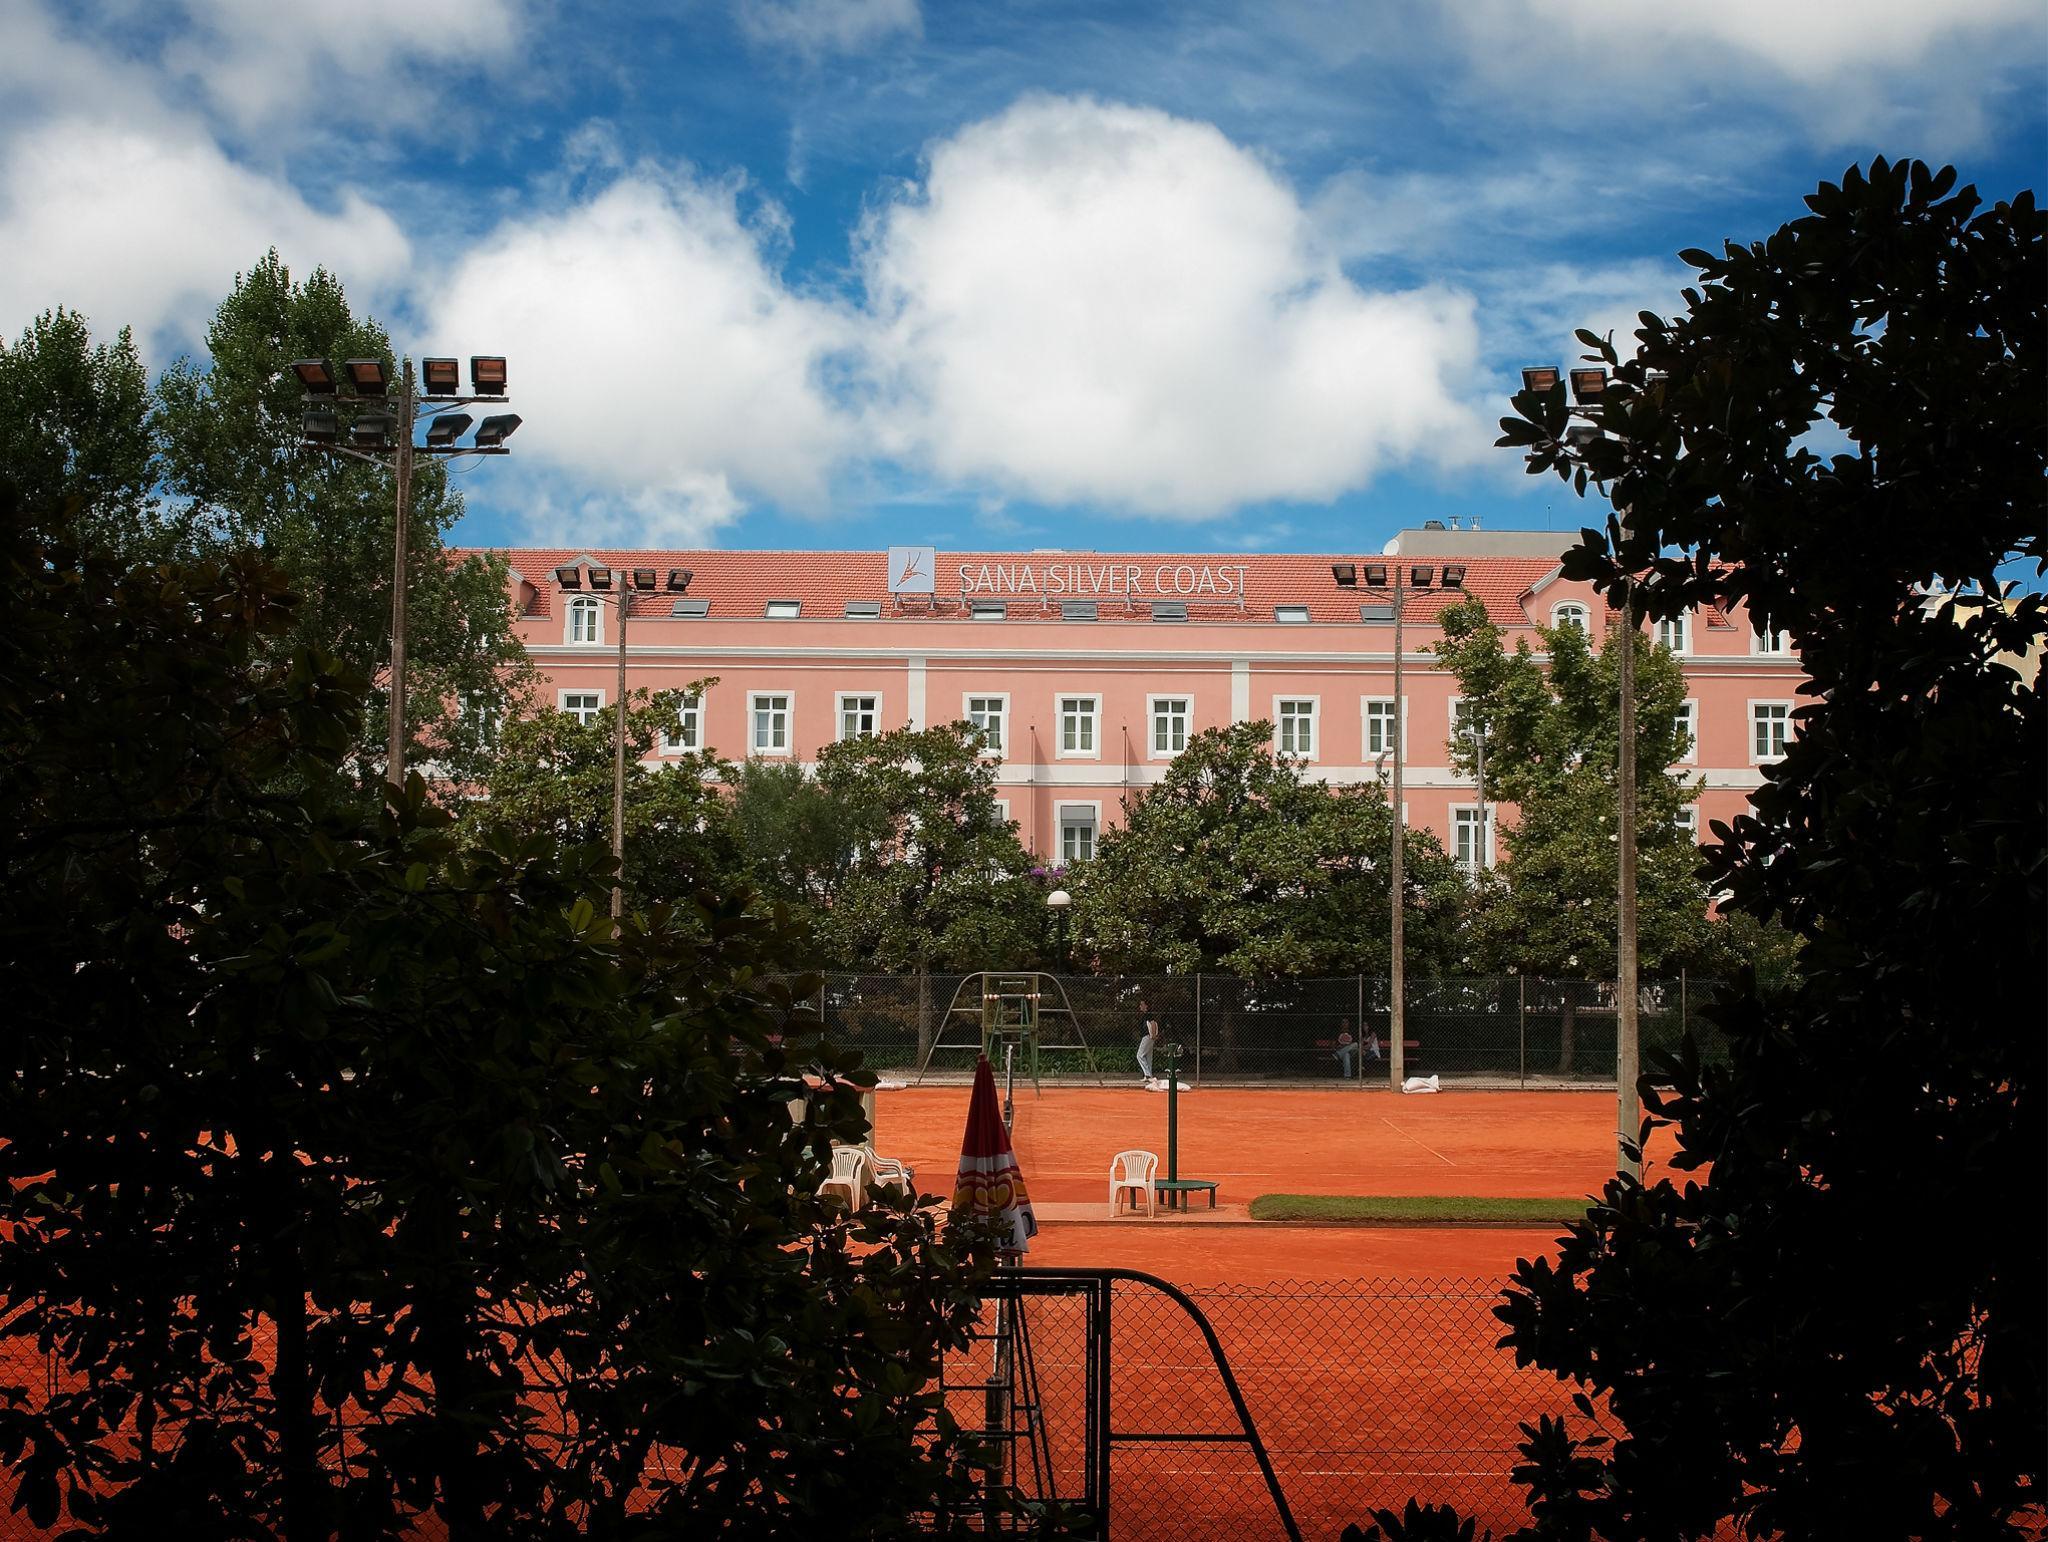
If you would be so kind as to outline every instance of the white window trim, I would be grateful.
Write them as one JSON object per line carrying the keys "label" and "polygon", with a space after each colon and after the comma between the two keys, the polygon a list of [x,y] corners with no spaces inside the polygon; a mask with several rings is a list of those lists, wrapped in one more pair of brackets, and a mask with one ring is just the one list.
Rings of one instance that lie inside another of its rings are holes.
{"label": "white window trim", "polygon": [[1675,758],[1674,763],[1690,765],[1698,762],[1700,735],[1700,704],[1697,699],[1687,698],[1682,704],[1689,728],[1689,742],[1683,751]]}
{"label": "white window trim", "polygon": [[1552,608],[1550,614],[1550,627],[1555,631],[1565,624],[1561,618],[1567,610],[1576,612],[1578,629],[1585,635],[1590,636],[1592,625],[1592,609],[1586,602],[1574,599],[1559,600]]}
{"label": "white window trim", "polygon": [[[1679,646],[1671,650],[1675,656],[1683,658],[1692,656],[1693,632],[1692,613],[1688,611],[1670,619],[1679,625]],[[1662,620],[1650,622],[1650,635],[1653,641],[1661,642],[1661,631],[1667,623]]]}
{"label": "white window trim", "polygon": [[1147,695],[1146,731],[1147,759],[1170,762],[1180,751],[1161,750],[1156,747],[1157,722],[1160,704],[1178,702],[1186,706],[1184,725],[1187,739],[1191,741],[1196,732],[1194,712],[1195,700],[1191,695],[1183,694]]}
{"label": "white window trim", "polygon": [[697,745],[687,747],[666,726],[662,731],[657,747],[660,754],[666,756],[678,756],[693,753],[704,748],[704,693],[698,692],[693,701],[687,694],[677,708],[677,721],[675,726],[679,731],[681,720],[685,714],[695,714]]}
{"label": "white window trim", "polygon": [[1078,821],[1069,821],[1065,816],[1066,810],[1084,808],[1090,810],[1091,848],[1089,857],[1081,860],[1093,860],[1103,833],[1101,800],[1071,799],[1055,799],[1053,824],[1057,833],[1055,849],[1052,854],[1052,860],[1062,863],[1066,863],[1064,830],[1071,824],[1078,824]]}
{"label": "white window trim", "polygon": [[[1450,805],[1447,811],[1451,853],[1456,863],[1458,814],[1467,813],[1481,816],[1483,820],[1483,846],[1481,868],[1491,871],[1497,863],[1498,812],[1493,804],[1465,803]],[[1457,863],[1461,871],[1474,871],[1463,863]]]}
{"label": "white window trim", "polygon": [[[580,595],[571,597],[564,605],[563,620],[563,641],[565,646],[586,647],[600,647],[604,645],[605,625],[605,605],[593,596]],[[584,609],[595,610],[595,634],[592,638],[579,640],[574,635],[575,616]]]}
{"label": "white window trim", "polygon": [[1689,839],[1695,847],[1699,844],[1700,821],[1697,802],[1681,806],[1673,820],[1674,828]]}
{"label": "white window trim", "polygon": [[835,694],[835,736],[842,742],[845,738],[845,703],[850,700],[872,699],[874,706],[874,727],[872,736],[878,736],[884,732],[885,697],[881,690],[854,690]]}
{"label": "white window trim", "polygon": [[1781,629],[1772,634],[1780,639],[1781,646],[1774,648],[1764,647],[1765,634],[1759,631],[1752,625],[1749,635],[1749,651],[1752,656],[1767,658],[1789,658],[1795,656],[1789,634]]}
{"label": "white window trim", "polygon": [[[1446,714],[1446,738],[1445,742],[1447,758],[1452,754],[1451,746],[1455,743],[1458,719],[1458,709],[1466,699],[1460,695],[1454,695],[1447,698]],[[1463,778],[1469,782],[1474,778]]]}
{"label": "white window trim", "polygon": [[572,695],[581,696],[594,695],[598,698],[596,711],[601,714],[606,706],[606,691],[600,687],[589,687],[579,686],[557,688],[557,711],[568,712],[567,698]]}
{"label": "white window trim", "polygon": [[[1320,695],[1276,694],[1272,697],[1273,747],[1275,755],[1285,755],[1298,761],[1313,762],[1322,759],[1323,738],[1320,726]],[[1307,703],[1310,708],[1309,718],[1310,748],[1306,751],[1281,749],[1281,721],[1280,706],[1284,703]]]}
{"label": "white window trim", "polygon": [[[1369,704],[1376,702],[1394,703],[1395,697],[1390,696],[1360,696],[1361,759],[1369,767],[1382,752],[1370,749],[1370,723]],[[1399,702],[1400,710],[1396,730],[1396,746],[1386,752],[1391,760],[1395,753],[1409,742],[1407,730],[1410,706],[1413,697],[1404,692]]]}
{"label": "white window trim", "polygon": [[1757,748],[1757,708],[1770,706],[1786,708],[1786,741],[1788,748],[1795,731],[1792,715],[1796,710],[1797,704],[1789,700],[1769,698],[1748,700],[1746,724],[1748,758],[1751,765],[1776,764],[1784,755],[1760,755]]}
{"label": "white window trim", "polygon": [[[796,693],[789,690],[769,689],[749,692],[747,704],[746,739],[749,755],[765,758],[791,758],[795,752]],[[779,749],[761,747],[756,743],[757,733],[756,715],[758,702],[781,697],[786,703],[785,746]]]}
{"label": "white window trim", "polygon": [[[1055,692],[1053,704],[1054,742],[1055,758],[1062,760],[1101,760],[1104,735],[1103,726],[1102,699],[1100,693],[1080,690]],[[1069,750],[1064,747],[1065,735],[1063,703],[1068,700],[1085,700],[1091,703],[1092,748],[1085,750]]]}
{"label": "white window trim", "polygon": [[970,691],[962,693],[961,721],[972,723],[970,703],[977,700],[1000,702],[1001,744],[994,746],[983,745],[979,754],[992,757],[1007,757],[1010,747],[1010,697],[1007,692]]}

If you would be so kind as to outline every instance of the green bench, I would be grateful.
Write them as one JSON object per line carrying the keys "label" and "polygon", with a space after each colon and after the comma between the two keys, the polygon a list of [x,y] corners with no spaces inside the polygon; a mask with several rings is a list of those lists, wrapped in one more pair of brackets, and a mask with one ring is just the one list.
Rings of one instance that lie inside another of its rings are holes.
{"label": "green bench", "polygon": [[1186,1209],[1189,1196],[1198,1191],[1207,1191],[1209,1208],[1216,1208],[1217,1181],[1186,1179],[1154,1179],[1152,1185],[1156,1195],[1161,1196],[1169,1209]]}

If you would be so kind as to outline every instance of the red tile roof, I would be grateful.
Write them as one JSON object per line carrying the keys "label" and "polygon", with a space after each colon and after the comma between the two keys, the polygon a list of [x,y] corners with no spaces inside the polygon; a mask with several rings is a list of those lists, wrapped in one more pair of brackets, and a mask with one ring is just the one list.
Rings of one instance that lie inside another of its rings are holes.
{"label": "red tile roof", "polygon": [[[1101,571],[1113,564],[1139,566],[1144,584],[1133,605],[1120,593],[977,593],[970,597],[1006,599],[1011,620],[1060,620],[1060,598],[1098,599],[1101,619],[1148,615],[1152,575],[1158,567],[1244,568],[1245,604],[1207,594],[1187,594],[1189,620],[1275,622],[1275,606],[1308,604],[1312,621],[1358,624],[1361,604],[1386,601],[1386,593],[1364,587],[1364,567],[1397,561],[1377,554],[1187,554],[1060,552],[938,552],[936,596],[890,596],[882,551],[623,550],[611,548],[518,548],[504,551],[513,571],[537,590],[527,614],[540,617],[556,613],[555,569],[588,557],[601,567],[655,569],[661,586],[672,568],[690,569],[689,597],[708,601],[711,618],[760,618],[769,600],[799,599],[804,617],[839,618],[848,600],[879,600],[883,617],[965,618],[957,570],[983,566],[1029,567],[1042,583],[1047,566],[1081,564]],[[1523,597],[1559,565],[1551,557],[1473,557],[1447,559],[1466,568],[1463,592],[1479,596],[1498,625],[1526,625]],[[1434,587],[1409,593],[1407,618],[1426,623],[1461,592]],[[673,595],[660,591],[636,604],[634,613],[667,614]],[[1330,568],[1341,561],[1358,565],[1359,588],[1338,587]],[[1406,557],[1401,564],[1430,568],[1433,585],[1440,585],[1445,557]]]}

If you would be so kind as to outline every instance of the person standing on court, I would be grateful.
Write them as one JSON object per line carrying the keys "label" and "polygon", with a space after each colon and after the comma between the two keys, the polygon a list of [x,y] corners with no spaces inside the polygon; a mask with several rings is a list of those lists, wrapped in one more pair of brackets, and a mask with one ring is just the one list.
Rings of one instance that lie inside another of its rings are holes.
{"label": "person standing on court", "polygon": [[1151,1086],[1154,1080],[1154,1057],[1160,1036],[1160,1026],[1146,999],[1142,998],[1138,1001],[1139,1030],[1140,1034],[1136,1054],[1137,1062],[1147,1086]]}

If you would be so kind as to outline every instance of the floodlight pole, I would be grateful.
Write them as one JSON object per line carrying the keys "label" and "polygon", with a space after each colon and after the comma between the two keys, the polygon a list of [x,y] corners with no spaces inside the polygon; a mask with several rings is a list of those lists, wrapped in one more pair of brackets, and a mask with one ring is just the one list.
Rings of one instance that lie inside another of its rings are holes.
{"label": "floodlight pole", "polygon": [[615,707],[615,757],[611,841],[615,870],[611,896],[611,910],[615,938],[619,935],[623,913],[623,824],[626,763],[627,651],[628,622],[633,592],[631,571],[619,569],[614,577],[618,625],[617,666],[617,693]]}
{"label": "floodlight pole", "polygon": [[409,504],[413,471],[414,377],[412,360],[408,357],[403,364],[398,419],[400,433],[395,455],[395,500],[389,705],[389,729],[386,781],[401,791],[405,786],[406,720],[406,633],[408,576]]}
{"label": "floodlight pole", "polygon": [[1393,837],[1390,868],[1390,1086],[1398,1092],[1405,1078],[1405,969],[1404,946],[1405,875],[1405,833],[1403,769],[1406,748],[1403,715],[1403,657],[1404,573],[1398,561],[1393,574],[1394,641],[1393,653],[1393,720],[1394,746],[1391,803]]}
{"label": "floodlight pole", "polygon": [[1617,1135],[1619,1172],[1640,1181],[1643,1164],[1640,1147],[1638,978],[1637,915],[1637,819],[1635,657],[1639,622],[1632,580],[1624,580],[1617,675],[1619,698],[1618,790]]}

